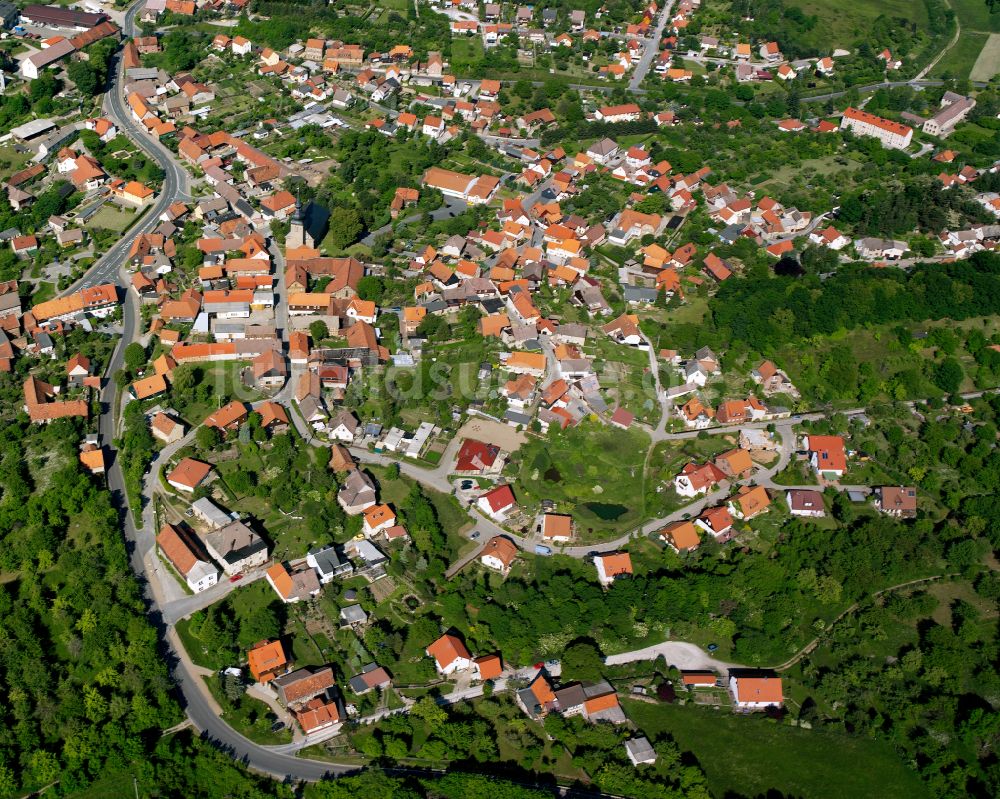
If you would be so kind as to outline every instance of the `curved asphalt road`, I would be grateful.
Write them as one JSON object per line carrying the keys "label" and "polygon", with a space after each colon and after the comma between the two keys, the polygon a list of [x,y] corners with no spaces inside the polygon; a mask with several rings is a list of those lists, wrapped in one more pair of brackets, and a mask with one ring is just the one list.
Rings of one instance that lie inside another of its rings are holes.
{"label": "curved asphalt road", "polygon": [[[202,734],[221,749],[253,770],[281,779],[317,781],[322,778],[357,770],[356,766],[338,765],[294,757],[254,743],[235,731],[213,712],[206,701],[200,680],[172,647],[158,605],[146,579],[144,560],[153,531],[137,529],[130,512],[119,460],[114,457],[106,476],[113,503],[120,513],[131,565],[144,590],[151,620],[158,630],[189,719]],[[132,241],[137,235],[156,227],[159,216],[171,203],[189,196],[186,190],[188,179],[186,172],[173,158],[172,153],[132,120],[121,93],[122,72],[119,64],[114,83],[105,98],[105,109],[116,125],[163,167],[165,174],[163,189],[147,216],[93,266],[75,288],[109,282],[123,282],[120,270]],[[126,289],[123,317],[123,332],[104,376],[110,378],[122,367],[124,348],[137,338],[139,316],[137,299]],[[114,380],[108,379],[101,394],[102,410],[98,428],[105,442],[116,439],[115,410],[118,399]],[[133,34],[135,17],[144,2],[137,0],[126,12],[124,30],[127,35]]]}
{"label": "curved asphalt road", "polygon": [[[152,530],[138,530],[128,509],[126,492],[119,462],[115,457],[108,471],[107,478],[112,500],[122,515],[122,524],[132,567],[143,586],[152,622],[157,626],[187,713],[194,726],[221,749],[253,770],[282,779],[315,781],[326,777],[358,770],[356,766],[328,763],[298,758],[252,742],[228,726],[208,705],[200,678],[191,672],[186,659],[181,659],[170,643],[159,607],[146,579],[144,557],[149,550]],[[165,174],[163,189],[147,216],[97,262],[78,284],[87,286],[120,281],[120,269],[133,239],[156,226],[158,217],[172,202],[187,197],[187,174],[168,149],[148,135],[132,118],[121,94],[122,72],[119,64],[114,84],[105,99],[106,112],[124,132],[163,167]],[[125,292],[123,333],[104,376],[111,377],[122,367],[125,346],[135,340],[138,329],[138,306],[134,294]],[[99,420],[99,429],[105,441],[111,441],[116,437],[114,409],[117,403],[117,391],[113,381],[108,380],[102,393],[102,413]],[[125,35],[134,35],[134,21],[143,0],[136,0],[126,12],[124,26]]]}
{"label": "curved asphalt road", "polygon": [[[158,140],[150,136],[144,126],[134,121],[123,94],[123,71],[120,53],[115,66],[114,80],[104,98],[104,113],[115,123],[116,127],[158,163],[165,173],[163,185],[160,193],[139,222],[131,227],[116,244],[91,266],[84,276],[68,289],[64,294],[101,284],[119,282],[119,271],[133,242],[140,234],[150,231],[159,225],[159,217],[171,203],[188,197],[188,174],[174,158],[172,152]],[[136,2],[126,12],[123,25],[125,36],[132,36],[135,32],[135,18],[144,3]]]}

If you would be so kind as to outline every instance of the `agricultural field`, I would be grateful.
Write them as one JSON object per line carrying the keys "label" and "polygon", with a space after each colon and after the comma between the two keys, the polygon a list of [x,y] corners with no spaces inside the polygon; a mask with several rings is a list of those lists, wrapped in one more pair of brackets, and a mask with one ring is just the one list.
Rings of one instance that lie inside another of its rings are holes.
{"label": "agricultural field", "polygon": [[958,40],[947,52],[930,73],[930,77],[965,79],[969,78],[972,70],[978,61],[981,52],[990,38],[989,34],[977,32],[968,32],[964,30]]}
{"label": "agricultural field", "polygon": [[27,165],[31,155],[29,152],[19,152],[12,146],[4,146],[0,148],[0,176],[5,180],[14,173],[22,169]]}
{"label": "agricultural field", "polygon": [[987,32],[1000,32],[1000,7],[992,14],[985,0],[948,0],[949,4],[956,14],[962,26],[964,36],[966,31]]}
{"label": "agricultural field", "polygon": [[969,76],[972,81],[989,81],[1000,72],[1000,34],[994,32],[989,37],[980,52],[973,66]]}

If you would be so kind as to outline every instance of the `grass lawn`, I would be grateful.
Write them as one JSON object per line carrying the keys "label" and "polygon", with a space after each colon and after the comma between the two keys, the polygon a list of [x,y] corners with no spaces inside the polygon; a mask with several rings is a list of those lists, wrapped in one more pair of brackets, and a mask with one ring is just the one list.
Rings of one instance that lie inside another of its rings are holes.
{"label": "grass lawn", "polygon": [[537,503],[544,498],[556,501],[560,512],[573,514],[582,540],[608,537],[608,532],[622,532],[635,526],[646,516],[641,488],[637,491],[637,480],[641,483],[649,441],[648,435],[640,430],[623,431],[590,421],[584,422],[551,438],[531,439],[518,453],[518,489],[520,503]]}
{"label": "grass lawn", "polygon": [[456,74],[473,63],[480,61],[484,55],[484,50],[482,39],[478,36],[461,36],[453,38],[451,48],[451,61],[452,67]]}
{"label": "grass lawn", "polygon": [[88,227],[99,227],[118,232],[122,232],[133,222],[137,219],[137,213],[129,212],[111,203],[106,203],[87,222]]}
{"label": "grass lawn", "polygon": [[789,796],[807,796],[813,799],[852,797],[859,799],[863,797],[921,797],[927,795],[919,777],[904,766],[887,743],[817,730],[807,730],[778,725],[759,716],[745,717],[695,706],[653,705],[626,699],[622,703],[628,716],[649,736],[665,732],[673,736],[683,751],[691,752],[698,760],[707,777],[713,795],[758,796],[772,791]]}
{"label": "grass lawn", "polygon": [[[439,521],[451,544],[453,557],[457,555],[460,548],[469,541],[461,534],[473,525],[468,515],[459,504],[455,497],[424,487],[423,492],[434,506]],[[380,499],[398,509],[403,505],[413,485],[413,480],[403,476],[395,480],[386,479],[386,470],[382,467],[370,465],[366,469],[378,480]]]}
{"label": "grass lawn", "polygon": [[965,38],[967,31],[990,32],[1000,32],[1000,14],[991,14],[984,0],[949,0],[949,4],[962,24],[962,33],[960,38]]}
{"label": "grass lawn", "polygon": [[955,45],[949,49],[941,60],[930,73],[930,77],[953,77],[957,79],[968,78],[989,36],[985,33],[963,31]]}
{"label": "grass lawn", "polygon": [[210,386],[211,390],[209,397],[204,398],[197,392],[191,391],[180,397],[172,396],[171,401],[178,412],[189,424],[199,424],[214,411],[234,398],[247,402],[252,402],[262,398],[260,393],[243,385],[240,381],[240,371],[246,364],[238,361],[199,364],[195,366],[197,377],[196,384],[199,388],[204,385]]}
{"label": "grass lawn", "polygon": [[223,709],[222,719],[238,732],[258,744],[271,745],[290,743],[292,739],[292,732],[286,728],[276,732],[271,731],[273,712],[266,704],[245,694],[234,704],[230,702],[224,694],[218,679],[205,678],[205,681],[214,697]]}
{"label": "grass lawn", "polygon": [[[872,22],[880,16],[905,19],[916,24],[918,28],[925,28],[928,20],[926,8],[923,3],[918,3],[911,0],[883,0],[877,3],[866,0],[789,0],[788,4],[802,9],[806,14],[818,16],[818,22],[807,38],[824,52],[833,47],[849,47],[864,38],[870,32]],[[977,0],[964,0],[971,4]]]}
{"label": "grass lawn", "polygon": [[49,281],[41,281],[35,285],[35,290],[32,295],[31,301],[33,305],[52,299],[56,294],[55,284]]}
{"label": "grass lawn", "polygon": [[762,176],[766,178],[757,184],[760,190],[784,188],[788,188],[796,178],[800,177],[807,170],[812,170],[819,176],[829,176],[835,173],[851,173],[861,168],[862,163],[838,154],[813,159],[806,159],[797,165],[785,164]]}
{"label": "grass lawn", "polygon": [[[702,324],[709,311],[707,296],[702,296],[694,292],[685,292],[685,302],[675,307],[664,310],[655,308],[640,316],[647,316],[662,321],[668,321],[674,324]],[[668,335],[664,334],[662,340],[652,339],[652,343],[656,352],[664,348],[672,348]]]}
{"label": "grass lawn", "polygon": [[586,347],[586,353],[598,359],[623,363],[635,366],[645,367],[649,365],[649,356],[647,352],[634,347],[619,344],[605,336],[591,337],[591,341]]}
{"label": "grass lawn", "polygon": [[18,152],[11,146],[0,147],[0,177],[6,179],[15,172],[23,169],[31,157],[31,153],[22,153]]}

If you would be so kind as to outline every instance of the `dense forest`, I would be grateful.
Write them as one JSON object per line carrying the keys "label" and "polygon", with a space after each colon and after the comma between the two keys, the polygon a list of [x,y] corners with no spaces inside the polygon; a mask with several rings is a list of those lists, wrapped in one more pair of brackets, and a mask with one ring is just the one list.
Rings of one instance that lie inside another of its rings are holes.
{"label": "dense forest", "polygon": [[747,275],[751,279],[725,282],[710,303],[712,320],[718,335],[717,341],[739,341],[765,353],[790,342],[869,325],[947,319],[957,320],[1000,313],[1000,255],[981,251],[965,261],[947,264],[922,264],[907,270],[881,270],[866,266],[845,267],[823,281],[816,273],[797,278],[779,277],[768,279],[766,273]]}
{"label": "dense forest", "polygon": [[0,681],[5,701],[0,712],[0,794],[40,787],[58,780],[63,791],[83,786],[105,773],[128,770],[129,762],[147,756],[162,731],[181,719],[165,664],[158,651],[156,633],[146,620],[138,585],[132,576],[110,496],[80,470],[75,443],[81,436],[71,420],[59,420],[43,429],[6,425],[0,470],[0,521],[3,580],[0,589]]}

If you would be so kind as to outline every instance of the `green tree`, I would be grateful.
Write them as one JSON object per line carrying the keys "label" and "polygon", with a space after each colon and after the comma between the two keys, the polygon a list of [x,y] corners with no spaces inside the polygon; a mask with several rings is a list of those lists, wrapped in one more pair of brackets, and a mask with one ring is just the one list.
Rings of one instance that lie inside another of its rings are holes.
{"label": "green tree", "polygon": [[563,673],[571,679],[589,681],[599,680],[602,676],[604,668],[602,655],[598,648],[591,641],[580,641],[566,648],[562,657],[562,665]]}
{"label": "green tree", "polygon": [[143,346],[137,342],[132,342],[126,346],[123,356],[126,367],[132,372],[136,372],[146,364],[147,358],[146,352]]}
{"label": "green tree", "polygon": [[418,700],[412,707],[410,711],[411,715],[423,721],[432,733],[437,731],[447,720],[448,716],[447,712],[436,703],[432,697],[428,696],[424,696]]}
{"label": "green tree", "polygon": [[195,436],[196,442],[199,448],[205,451],[213,450],[219,444],[221,437],[218,429],[208,425],[202,425],[197,431]]}
{"label": "green tree", "polygon": [[67,67],[67,75],[84,97],[90,97],[96,95],[100,79],[98,74],[92,66],[86,61],[70,61]]}
{"label": "green tree", "polygon": [[352,208],[341,207],[332,210],[329,220],[329,230],[327,237],[334,248],[344,249],[355,242],[364,228],[358,211]]}
{"label": "green tree", "polygon": [[934,367],[933,378],[934,384],[943,391],[948,394],[952,394],[958,391],[964,378],[964,371],[960,362],[955,357],[946,357]]}
{"label": "green tree", "polygon": [[329,336],[329,330],[327,324],[322,320],[316,320],[311,323],[309,327],[310,336],[315,344],[325,339]]}
{"label": "green tree", "polygon": [[382,280],[376,276],[365,276],[359,280],[357,289],[359,297],[363,300],[373,301],[377,304],[381,303],[385,288]]}

